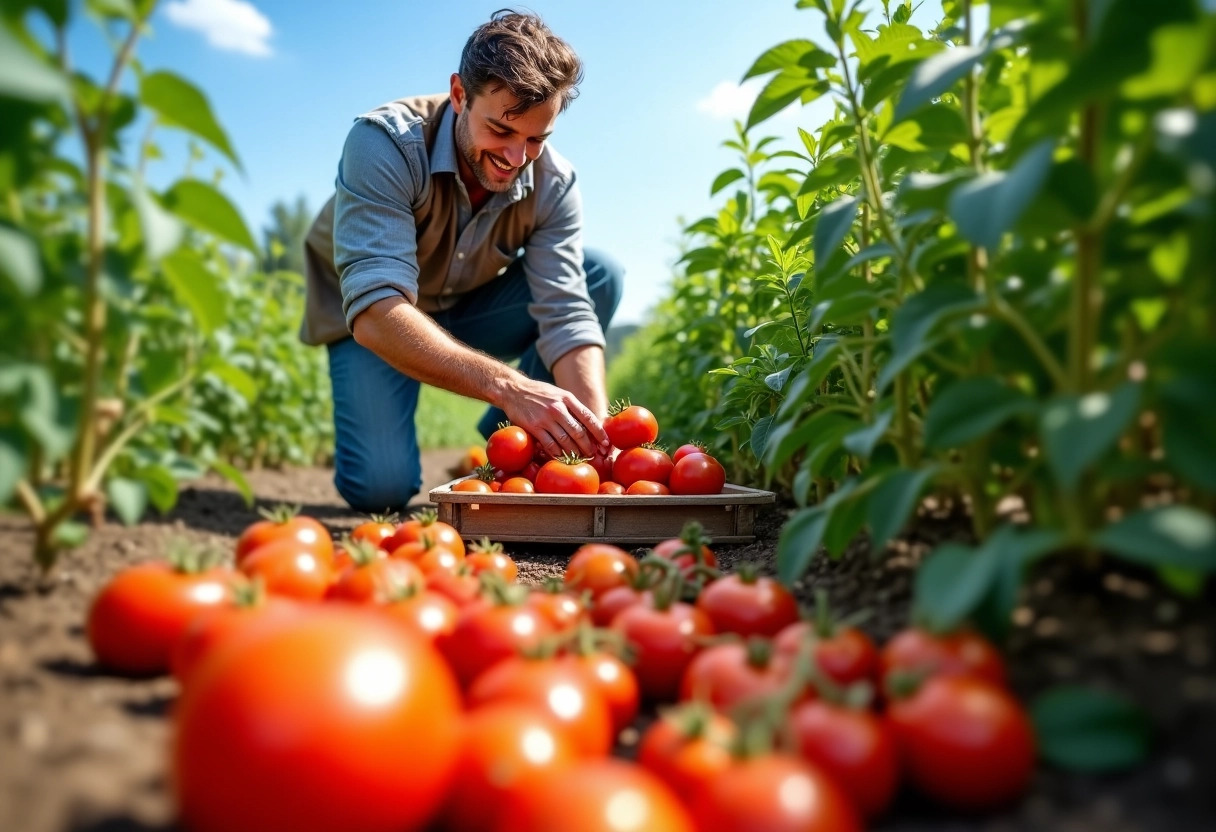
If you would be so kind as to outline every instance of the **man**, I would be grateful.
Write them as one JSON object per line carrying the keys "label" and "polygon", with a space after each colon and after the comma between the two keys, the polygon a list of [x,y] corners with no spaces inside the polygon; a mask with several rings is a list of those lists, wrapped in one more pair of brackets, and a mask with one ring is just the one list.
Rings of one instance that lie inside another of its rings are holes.
{"label": "man", "polygon": [[[414,418],[420,383],[432,384],[491,404],[478,429],[486,436],[505,418],[527,430],[551,456],[571,451],[586,456],[606,452],[603,334],[619,301],[623,272],[610,259],[582,251],[580,196],[573,167],[547,144],[558,116],[575,96],[583,72],[579,57],[535,16],[502,10],[471,34],[447,94],[397,100],[360,117],[349,133],[339,165],[336,192],[312,226],[306,244],[308,298],[301,338],[308,344],[328,344],[336,426],[335,485],[352,508],[368,512],[403,507],[422,485]],[[520,358],[518,371],[503,362]]]}

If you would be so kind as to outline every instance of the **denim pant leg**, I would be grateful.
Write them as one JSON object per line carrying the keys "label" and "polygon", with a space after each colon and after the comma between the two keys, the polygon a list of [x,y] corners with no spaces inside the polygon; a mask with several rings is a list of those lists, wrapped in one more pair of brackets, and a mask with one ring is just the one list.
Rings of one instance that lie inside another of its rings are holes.
{"label": "denim pant leg", "polygon": [[[465,298],[451,310],[436,315],[436,320],[462,342],[505,361],[519,360],[519,370],[529,378],[553,383],[553,375],[540,358],[535,345],[539,335],[538,327],[527,311],[532,298],[521,263],[517,260],[503,276]],[[593,249],[585,249],[583,266],[587,276],[589,294],[602,329],[606,332],[619,303],[623,288],[624,268],[610,256]],[[487,438],[506,417],[501,409],[490,407],[477,425],[479,432]]]}
{"label": "denim pant leg", "polygon": [[369,514],[403,510],[422,485],[421,466],[414,419],[420,383],[399,372],[350,337],[329,345],[329,364],[333,395],[335,430],[335,487],[353,509]]}

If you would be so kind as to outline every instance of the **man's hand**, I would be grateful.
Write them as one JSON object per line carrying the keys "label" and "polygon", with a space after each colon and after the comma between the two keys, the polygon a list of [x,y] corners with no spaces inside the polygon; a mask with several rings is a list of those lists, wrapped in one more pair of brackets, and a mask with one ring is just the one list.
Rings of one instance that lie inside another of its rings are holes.
{"label": "man's hand", "polygon": [[585,457],[607,454],[611,444],[599,418],[571,392],[560,387],[520,376],[517,390],[500,405],[513,424],[520,426],[535,438],[546,453],[554,458],[565,452],[573,452]]}

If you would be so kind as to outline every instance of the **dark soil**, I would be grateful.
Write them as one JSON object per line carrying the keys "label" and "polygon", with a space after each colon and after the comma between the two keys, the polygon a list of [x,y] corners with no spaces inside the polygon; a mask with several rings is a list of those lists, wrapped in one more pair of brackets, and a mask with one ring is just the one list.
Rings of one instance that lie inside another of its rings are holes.
{"label": "dark soil", "polygon": [[[232,545],[238,533],[257,517],[224,482],[208,478],[182,490],[179,506],[167,517],[153,517],[130,529],[109,521],[80,549],[65,555],[51,587],[41,583],[28,557],[32,536],[24,518],[0,514],[0,820],[2,832],[44,832],[175,829],[166,782],[165,754],[175,683],[169,679],[134,681],[106,675],[95,667],[82,631],[87,605],[99,586],[121,566],[159,556],[172,536]],[[1007,651],[1014,690],[1026,700],[1057,683],[1083,683],[1122,692],[1141,704],[1155,724],[1152,756],[1133,772],[1100,776],[1071,775],[1041,765],[1029,795],[1002,814],[971,818],[951,816],[905,794],[876,829],[885,832],[1014,832],[1184,832],[1216,829],[1216,603],[1216,592],[1188,601],[1160,588],[1151,575],[1124,567],[1089,570],[1057,562],[1044,564],[1028,583]],[[819,559],[798,590],[807,603],[815,588],[825,588],[840,612],[872,611],[863,627],[881,641],[907,622],[913,571],[927,549],[940,540],[967,537],[963,519],[925,507],[911,532],[874,561],[863,538],[840,560]],[[254,473],[250,478],[260,505],[295,502],[336,531],[351,528],[359,518],[344,508],[324,468]],[[755,543],[717,549],[726,566],[746,560],[771,568],[778,532],[790,508],[777,506],[760,512]],[[508,545],[520,565],[521,579],[533,582],[561,571],[573,547]],[[427,489],[446,480],[457,452],[433,452],[424,463]]]}

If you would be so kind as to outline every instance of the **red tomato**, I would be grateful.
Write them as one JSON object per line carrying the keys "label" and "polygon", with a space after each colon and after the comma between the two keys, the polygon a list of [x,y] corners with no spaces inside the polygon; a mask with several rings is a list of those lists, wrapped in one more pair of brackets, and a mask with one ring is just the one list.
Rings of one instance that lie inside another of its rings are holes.
{"label": "red tomato", "polygon": [[615,458],[615,451],[608,455],[603,455],[598,452],[588,460],[589,462],[596,471],[599,477],[601,484],[612,479],[612,470]]}
{"label": "red tomato", "polygon": [[493,493],[490,483],[474,477],[462,480],[452,486],[451,490],[454,492],[471,493]]}
{"label": "red tomato", "polygon": [[802,757],[819,767],[839,784],[866,818],[876,818],[888,807],[895,793],[899,779],[899,760],[894,737],[888,725],[872,711],[833,704],[820,698],[796,703],[787,716],[786,724]]}
{"label": "red tomato", "polygon": [[698,653],[689,663],[681,681],[680,699],[685,701],[694,699],[706,701],[720,711],[727,712],[742,703],[775,694],[789,681],[790,674],[788,664],[772,661],[772,644],[763,639],[751,639],[747,642],[725,642],[707,647]]}
{"label": "red tomato", "polygon": [[486,452],[489,464],[508,473],[514,473],[523,470],[532,459],[535,449],[535,440],[522,427],[507,425],[493,432],[487,441]]}
{"label": "red tomato", "polygon": [[610,481],[606,482],[601,482],[598,492],[599,494],[620,495],[624,493],[625,489],[618,483]]}
{"label": "red tomato", "polygon": [[463,740],[455,777],[442,814],[443,828],[457,832],[480,832],[494,828],[503,799],[539,773],[567,767],[575,763],[577,755],[571,741],[552,717],[540,709],[526,704],[505,701],[486,705],[469,713],[464,721]]}
{"label": "red tomato", "polygon": [[519,654],[521,650],[534,647],[544,638],[552,634],[553,628],[539,612],[531,607],[509,603],[476,602],[462,609],[455,628],[451,633],[437,638],[436,645],[448,661],[462,687],[466,688],[482,673],[499,662]]}
{"label": "red tomato", "polygon": [[599,485],[599,477],[593,466],[582,457],[567,457],[547,461],[536,475],[535,488],[537,493],[580,494],[597,494]]}
{"label": "red tomato", "polygon": [[1036,749],[1031,723],[1020,704],[1002,687],[974,676],[932,676],[911,697],[891,701],[887,713],[909,780],[922,792],[949,807],[971,811],[982,811],[1005,805],[1025,791],[1033,772]]}
{"label": "red tomato", "polygon": [[332,559],[322,556],[290,539],[285,539],[260,546],[240,563],[240,570],[249,577],[262,579],[268,592],[302,600],[319,600],[323,598],[334,578]]}
{"label": "red tomato", "polygon": [[532,461],[520,472],[520,475],[531,482],[535,482],[536,477],[540,470],[541,464],[536,461]]}
{"label": "red tomato", "polygon": [[717,494],[722,492],[726,479],[724,468],[715,458],[703,453],[690,453],[675,463],[669,477],[668,484],[675,495]]}
{"label": "red tomato", "polygon": [[886,680],[895,671],[949,675],[966,674],[1004,686],[1007,678],[1003,660],[995,647],[978,633],[965,630],[941,636],[916,628],[909,628],[898,633],[884,645],[879,655],[879,666],[882,679]]}
{"label": "red tomato", "polygon": [[600,595],[592,606],[591,614],[593,623],[601,627],[608,627],[614,618],[624,609],[637,603],[644,601],[650,597],[649,589],[640,588],[633,584],[626,584],[609,589]]}
{"label": "red tomato", "polygon": [[443,595],[453,602],[459,608],[463,608],[481,600],[481,581],[466,564],[460,564],[455,571],[439,570],[426,576],[427,588]]}
{"label": "red tomato", "polygon": [[459,534],[452,526],[437,519],[437,513],[432,510],[423,510],[414,514],[412,518],[399,525],[391,538],[387,539],[381,546],[390,553],[396,548],[408,542],[419,542],[428,536],[433,542],[461,555],[465,554],[465,545]]}
{"label": "red tomato", "polygon": [[[644,832],[695,832],[686,811],[667,787],[645,769],[621,760],[607,758],[581,761],[573,766],[546,772],[531,781],[529,787],[513,790],[503,808],[500,823],[494,832]],[[705,826],[705,830],[722,828]]]}
{"label": "red tomato", "polygon": [[682,445],[671,455],[673,463],[677,463],[684,457],[692,453],[708,453],[705,445],[697,441],[693,441]]}
{"label": "red tomato", "polygon": [[499,576],[508,583],[514,582],[518,574],[518,566],[511,558],[504,553],[502,545],[498,543],[492,543],[487,539],[483,538],[481,542],[474,544],[468,548],[465,560],[469,565],[475,575],[484,572],[491,572]]}
{"label": "red tomato", "polygon": [[379,547],[383,541],[392,536],[396,528],[395,514],[390,516],[372,515],[370,520],[355,527],[350,534],[350,540],[355,541],[365,541]]}
{"label": "red tomato", "polygon": [[240,565],[250,553],[266,544],[286,540],[294,541],[301,551],[311,551],[327,560],[332,560],[334,553],[333,540],[327,529],[318,521],[313,518],[298,514],[298,510],[282,505],[271,511],[263,511],[264,520],[253,523],[242,532],[238,539],[235,550],[236,563]]}
{"label": "red tomato", "polygon": [[710,619],[697,608],[682,602],[673,602],[661,609],[657,607],[659,599],[653,598],[648,601],[627,607],[612,620],[611,627],[625,637],[635,656],[634,671],[644,696],[658,700],[672,700],[676,698],[686,668],[700,649],[700,640],[715,633]]}
{"label": "red tomato", "polygon": [[701,785],[712,776],[729,768],[733,762],[731,748],[737,736],[737,729],[731,720],[701,703],[691,703],[665,712],[644,731],[639,742],[637,761],[661,779],[686,803]]}
{"label": "red tomato", "polygon": [[130,675],[157,675],[169,671],[171,650],[196,615],[204,610],[229,603],[233,596],[233,585],[241,577],[228,567],[215,567],[192,571],[184,565],[179,568],[163,560],[125,568],[107,583],[93,600],[86,625],[88,640],[98,663],[107,669]]}
{"label": "red tomato", "polygon": [[627,487],[624,493],[630,495],[669,495],[672,493],[669,488],[661,483],[654,482],[647,480],[637,480]]}
{"label": "red tomato", "polygon": [[299,615],[304,608],[291,599],[267,595],[255,585],[238,587],[236,596],[232,601],[209,607],[195,615],[181,636],[174,644],[170,653],[170,670],[179,683],[185,683],[201,661],[219,645],[233,638],[239,638],[241,633],[263,621],[276,621],[284,616]]}
{"label": "red tomato", "polygon": [[656,447],[638,446],[621,452],[617,457],[613,467],[613,480],[627,488],[638,480],[648,480],[666,485],[674,465],[669,456],[662,450]]}
{"label": "red tomato", "polygon": [[640,694],[638,682],[631,668],[615,655],[600,650],[570,655],[564,659],[577,665],[589,678],[593,688],[599,692],[609,707],[614,737],[624,728],[632,723],[638,712]]}
{"label": "red tomato", "polygon": [[719,565],[715,554],[709,547],[710,539],[699,522],[691,521],[684,526],[679,537],[661,541],[652,550],[655,555],[670,560],[680,567],[685,577],[689,577],[698,565],[714,569]]}
{"label": "red tomato", "polygon": [[380,549],[382,556],[372,560],[357,561],[346,568],[329,587],[325,595],[326,599],[364,604],[380,602],[397,594],[409,587],[422,587],[425,581],[424,575],[417,566],[406,560],[385,556]]}
{"label": "red tomato", "polygon": [[610,407],[608,416],[604,421],[603,426],[613,446],[623,450],[632,448],[655,440],[658,435],[658,423],[652,413],[644,407],[630,404],[624,401],[618,401]]}
{"label": "red tomato", "polygon": [[424,589],[412,589],[394,597],[390,597],[373,609],[433,642],[438,636],[450,634],[455,628],[459,613],[458,606],[446,596],[438,592]]}
{"label": "red tomato", "polygon": [[503,482],[501,489],[501,493],[534,493],[535,489],[534,485],[530,479],[522,476],[515,476],[509,478]]}
{"label": "red tomato", "polygon": [[833,627],[827,635],[817,633],[817,625],[808,621],[799,621],[785,627],[774,637],[774,647],[777,654],[783,661],[794,662],[805,643],[813,643],[813,655],[819,671],[831,681],[841,686],[846,686],[861,681],[873,681],[877,675],[878,653],[873,641],[864,632],[852,627]]}
{"label": "red tomato", "polygon": [[586,606],[582,599],[564,590],[563,585],[555,580],[553,584],[546,583],[544,587],[532,590],[528,596],[527,603],[538,611],[550,622],[555,632],[561,633],[570,631],[586,618],[587,612]]}
{"label": "red tomato", "polygon": [[[172,772],[180,818],[192,832],[331,832],[335,830],[422,830],[438,810],[450,785],[459,751],[461,709],[457,687],[441,659],[424,640],[400,630],[366,611],[333,606],[257,630],[256,635],[235,641],[204,659],[177,701],[174,714]],[[402,765],[402,753],[408,753],[410,765]]]}
{"label": "red tomato", "polygon": [[626,583],[639,573],[639,563],[632,555],[617,547],[609,544],[589,543],[580,547],[575,551],[565,569],[564,578],[568,587],[575,591],[588,591],[595,598],[612,588]]}
{"label": "red tomato", "polygon": [[785,587],[772,578],[759,576],[751,569],[742,569],[739,573],[727,575],[707,585],[697,599],[696,604],[709,618],[718,632],[734,632],[744,636],[772,636],[799,619],[798,603]]}
{"label": "red tomato", "polygon": [[466,561],[463,549],[459,554],[445,545],[432,543],[430,536],[424,536],[423,540],[403,544],[390,551],[389,558],[412,562],[426,577],[437,571],[453,571]]}
{"label": "red tomato", "polygon": [[690,812],[698,830],[735,830],[744,832],[861,832],[862,826],[850,801],[838,785],[818,769],[798,757],[782,754],[771,754],[738,760],[729,768],[710,777],[693,795],[690,802]]}

